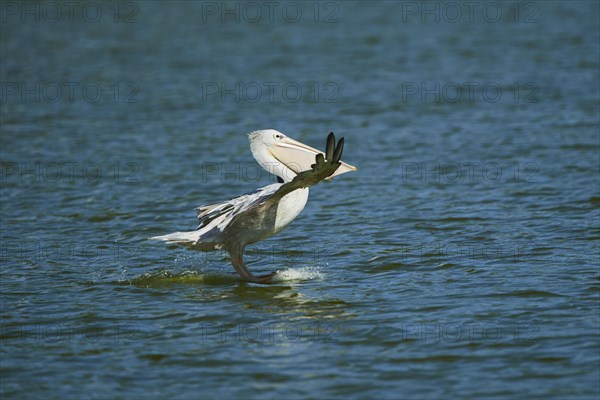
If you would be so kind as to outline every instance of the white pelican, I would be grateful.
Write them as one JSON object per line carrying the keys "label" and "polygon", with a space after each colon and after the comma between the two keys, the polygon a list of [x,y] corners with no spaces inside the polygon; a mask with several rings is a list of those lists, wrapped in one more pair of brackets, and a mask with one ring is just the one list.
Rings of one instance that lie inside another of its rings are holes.
{"label": "white pelican", "polygon": [[223,202],[209,204],[196,208],[200,226],[194,231],[173,233],[151,238],[168,242],[183,244],[202,251],[225,249],[230,253],[232,265],[240,276],[245,280],[260,283],[269,282],[276,273],[258,276],[253,275],[244,265],[243,252],[246,246],[266,239],[284,228],[301,213],[308,199],[309,187],[325,179],[330,179],[343,173],[356,170],[355,167],[340,161],[343,150],[344,138],[340,139],[336,146],[333,131],[327,138],[326,153],[291,139],[275,129],[253,131],[249,136],[252,154],[261,167],[278,177],[278,182]]}

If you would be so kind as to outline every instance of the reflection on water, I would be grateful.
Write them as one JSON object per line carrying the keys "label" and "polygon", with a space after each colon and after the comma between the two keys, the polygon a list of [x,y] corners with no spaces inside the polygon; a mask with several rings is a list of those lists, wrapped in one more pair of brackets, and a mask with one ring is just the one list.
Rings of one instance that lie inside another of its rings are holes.
{"label": "reflection on water", "polygon": [[291,321],[307,319],[330,319],[341,320],[351,317],[349,310],[351,305],[341,300],[316,297],[310,297],[303,293],[303,283],[309,280],[319,279],[315,282],[311,282],[311,286],[318,285],[323,276],[314,268],[305,267],[295,270],[285,270],[280,278],[272,284],[266,285],[255,284],[241,281],[236,274],[207,274],[194,271],[187,271],[179,273],[173,273],[166,270],[153,273],[147,273],[131,280],[114,282],[118,285],[132,285],[136,287],[171,291],[176,292],[181,288],[196,288],[192,293],[186,291],[185,297],[202,301],[222,300],[226,299],[239,302],[240,308],[255,309],[276,315],[284,315]]}

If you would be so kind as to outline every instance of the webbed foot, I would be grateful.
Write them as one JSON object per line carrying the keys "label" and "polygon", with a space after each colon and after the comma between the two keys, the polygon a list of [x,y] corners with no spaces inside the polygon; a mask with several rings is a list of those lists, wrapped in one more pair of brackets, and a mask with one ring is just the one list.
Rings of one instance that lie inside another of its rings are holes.
{"label": "webbed foot", "polygon": [[273,273],[265,274],[266,275],[253,276],[254,280],[251,282],[260,283],[269,283],[273,280],[272,279],[276,274],[276,272],[271,272]]}

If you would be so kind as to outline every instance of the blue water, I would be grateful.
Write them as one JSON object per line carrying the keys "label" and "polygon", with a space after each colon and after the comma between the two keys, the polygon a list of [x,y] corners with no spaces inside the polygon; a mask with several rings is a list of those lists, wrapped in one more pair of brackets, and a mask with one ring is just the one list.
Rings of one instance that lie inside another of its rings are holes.
{"label": "blue water", "polygon": [[[597,398],[600,394],[600,172],[599,7],[597,2],[482,2],[473,10],[459,2],[279,2],[271,12],[263,3],[141,2],[81,2],[70,18],[64,5],[54,2],[3,2],[1,27],[0,252],[0,394],[2,398],[392,398]],[[304,143],[322,148],[329,130],[347,139],[343,159],[359,169],[313,188],[306,209],[285,231],[248,249],[246,259],[253,273],[279,271],[277,281],[266,286],[240,282],[224,252],[202,253],[146,240],[152,236],[196,228],[194,207],[235,196],[273,182],[273,178],[256,168],[245,134],[261,128],[275,128]]]}

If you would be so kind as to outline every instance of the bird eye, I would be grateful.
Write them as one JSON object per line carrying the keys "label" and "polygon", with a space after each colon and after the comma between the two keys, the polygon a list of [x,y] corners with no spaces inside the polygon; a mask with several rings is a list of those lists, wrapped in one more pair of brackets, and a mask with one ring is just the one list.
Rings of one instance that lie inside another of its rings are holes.
{"label": "bird eye", "polygon": [[282,135],[278,134],[274,136],[278,139],[281,139],[282,137]]}

